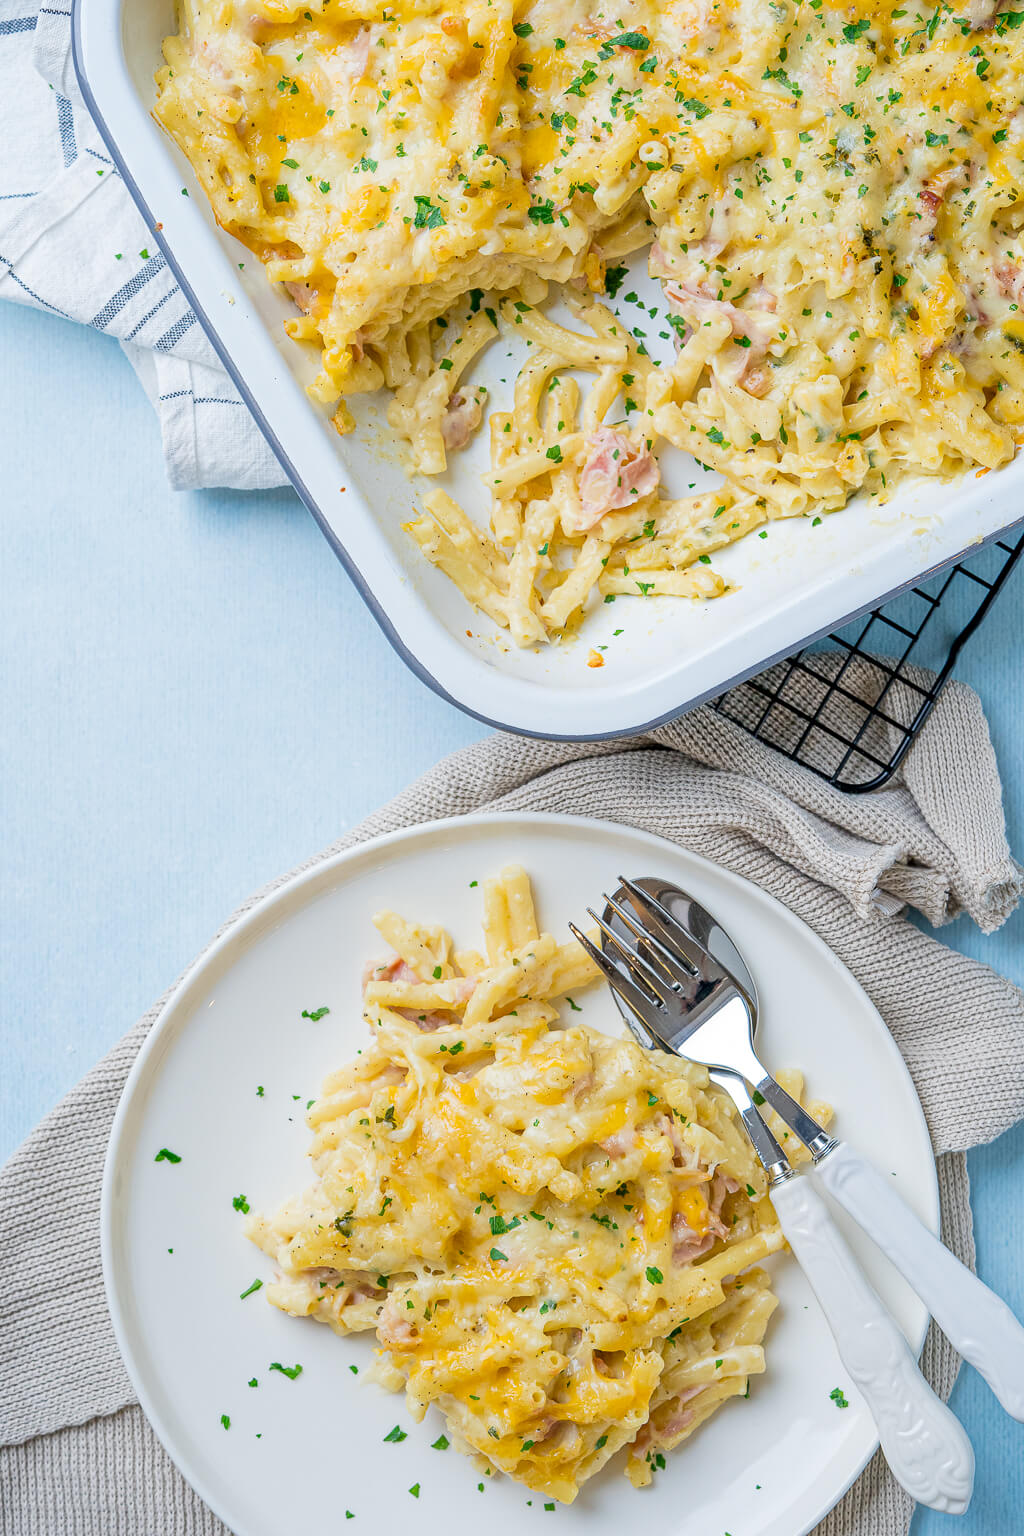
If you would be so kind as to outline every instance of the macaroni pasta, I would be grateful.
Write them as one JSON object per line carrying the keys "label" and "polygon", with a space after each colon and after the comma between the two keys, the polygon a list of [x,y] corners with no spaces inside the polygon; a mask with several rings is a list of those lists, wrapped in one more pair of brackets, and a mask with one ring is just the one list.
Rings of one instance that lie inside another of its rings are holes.
{"label": "macaroni pasta", "polygon": [[[435,1403],[456,1446],[534,1489],[569,1503],[582,1484],[622,1448],[632,1483],[646,1484],[665,1455],[764,1369],[763,1336],[775,1303],[765,1271],[751,1267],[784,1246],[764,1178],[730,1100],[710,1084],[706,1070],[587,1028],[574,996],[598,975],[579,945],[540,932],[525,871],[512,867],[484,885],[484,951],[458,951],[443,928],[414,925],[388,911],[373,919],[394,955],[366,973],[363,1013],[373,1038],[351,1064],[330,1076],[309,1112],[315,1182],[273,1216],[250,1216],[248,1234],[278,1262],[280,1276],[266,1294],[281,1310],[325,1322],[340,1334],[375,1329],[381,1346],[375,1376],[386,1387],[402,1390],[416,1420]],[[561,1028],[557,998],[569,1000],[571,1024]],[[803,1080],[791,1072],[784,1081],[799,1096]]]}
{"label": "macaroni pasta", "polygon": [[[253,250],[299,306],[286,330],[321,353],[313,397],[334,407],[339,432],[353,427],[345,396],[388,387],[392,425],[408,440],[416,470],[435,476],[482,425],[488,390],[470,378],[477,358],[505,331],[528,344],[512,408],[490,413],[489,530],[438,490],[408,527],[421,550],[520,646],[563,636],[592,603],[621,595],[714,597],[726,589],[710,557],[766,520],[836,511],[859,491],[882,496],[901,475],[994,469],[1011,459],[1024,409],[1024,200],[1023,13],[1005,0],[966,0],[892,9],[856,0],[473,0],[181,0],[181,33],[165,41],[156,115],[188,154],[222,224]],[[719,490],[678,498],[663,493],[658,453],[669,444],[722,475]],[[645,246],[664,298],[624,319],[607,305],[627,276],[623,259]],[[559,325],[540,309],[552,284],[562,285],[571,323]]]}

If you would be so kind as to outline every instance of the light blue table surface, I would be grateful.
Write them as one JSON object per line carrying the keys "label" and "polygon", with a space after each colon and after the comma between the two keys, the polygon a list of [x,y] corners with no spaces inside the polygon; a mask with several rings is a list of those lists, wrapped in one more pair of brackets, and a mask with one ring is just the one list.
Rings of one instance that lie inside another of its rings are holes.
{"label": "light blue table surface", "polygon": [[[394,656],[307,514],[290,492],[173,494],[166,487],[155,418],[115,343],[47,316],[2,305],[0,312],[0,437],[3,443],[3,507],[0,516],[0,824],[2,828],[0,1158],[7,1156],[36,1121],[146,1009],[244,896],[348,829],[448,751],[480,738],[486,730],[423,688]],[[1002,768],[1012,846],[1024,848],[1023,572],[1019,571],[957,673],[983,696]],[[974,1505],[962,1521],[919,1511],[914,1536],[1017,1536],[1024,1531],[1024,1428],[1007,1419],[975,1375],[965,1372],[953,1400],[976,1444],[978,1473]],[[981,1272],[1024,1316],[1024,1127],[970,1156]],[[1024,983],[1021,913],[988,939],[962,920],[945,930],[944,939]]]}

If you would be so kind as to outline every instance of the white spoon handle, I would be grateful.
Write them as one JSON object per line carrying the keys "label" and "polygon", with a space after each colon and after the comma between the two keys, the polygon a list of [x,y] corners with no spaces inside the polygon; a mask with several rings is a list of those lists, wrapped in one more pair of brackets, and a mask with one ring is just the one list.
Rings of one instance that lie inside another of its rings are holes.
{"label": "white spoon handle", "polygon": [[955,1348],[984,1377],[1006,1411],[1018,1420],[1024,1420],[1024,1328],[1007,1304],[970,1271],[922,1223],[884,1176],[847,1144],[840,1142],[816,1164],[816,1171],[835,1200],[844,1207],[908,1281]]}
{"label": "white spoon handle", "polygon": [[863,1396],[878,1429],[882,1450],[895,1477],[915,1500],[943,1512],[961,1514],[967,1509],[973,1488],[974,1460],[972,1445],[959,1422],[934,1393],[921,1374],[907,1341],[868,1283],[810,1179],[796,1175],[771,1188],[770,1195],[783,1230],[821,1306],[836,1341],[843,1364]]}

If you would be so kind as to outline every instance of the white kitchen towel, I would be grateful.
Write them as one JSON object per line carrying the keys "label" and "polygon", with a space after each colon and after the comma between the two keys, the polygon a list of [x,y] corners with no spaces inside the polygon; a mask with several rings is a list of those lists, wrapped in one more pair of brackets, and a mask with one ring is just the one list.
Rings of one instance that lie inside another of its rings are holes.
{"label": "white kitchen towel", "polygon": [[150,235],[83,102],[72,63],[70,0],[37,7],[37,0],[0,0],[0,271],[0,298],[31,305],[118,338],[159,416],[169,482],[175,490],[214,486],[253,490],[287,483],[285,474],[216,357],[191,308]]}
{"label": "white kitchen towel", "polygon": [[[909,905],[939,924],[963,910],[987,931],[1003,922],[1021,898],[1021,871],[1007,849],[999,777],[981,705],[970,689],[951,683],[891,785],[876,794],[849,797],[775,753],[707,707],[634,740],[571,744],[495,735],[452,755],[305,868],[372,836],[436,818],[481,811],[566,813],[599,817],[656,832],[753,880],[811,925],[861,982],[893,1033],[918,1089],[937,1154],[945,1242],[968,1264],[974,1260],[965,1149],[995,1136],[1024,1116],[1024,998],[1010,983],[920,931],[903,913]],[[157,1004],[28,1137],[0,1175],[0,1533],[4,1536],[230,1536],[226,1528],[185,1484],[149,1429],[118,1354],[105,1304],[99,1250],[99,1205],[103,1159],[115,1108],[132,1062],[161,1008]],[[814,1536],[906,1536],[913,1506],[877,1456]],[[931,1329],[923,1369],[945,1398],[952,1389],[958,1362],[947,1340]],[[848,733],[878,683],[859,662],[847,672],[848,697],[834,723]],[[700,1445],[679,1454],[702,1471]]]}

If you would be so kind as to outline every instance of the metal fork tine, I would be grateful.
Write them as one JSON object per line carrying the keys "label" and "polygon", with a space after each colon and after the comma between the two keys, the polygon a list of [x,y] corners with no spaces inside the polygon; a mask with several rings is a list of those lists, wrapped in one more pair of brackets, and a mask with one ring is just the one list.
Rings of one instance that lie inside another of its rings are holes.
{"label": "metal fork tine", "polygon": [[689,988],[697,977],[697,971],[687,957],[671,950],[648,928],[641,924],[615,899],[605,894],[603,899],[620,918],[637,939],[649,947],[673,981]]}
{"label": "metal fork tine", "polygon": [[665,1007],[668,1000],[665,992],[671,991],[671,983],[657,971],[650,961],[616,932],[593,909],[587,908],[588,914],[596,921],[615,952],[622,958],[633,980],[642,983],[650,995],[652,1003],[659,1007]]}
{"label": "metal fork tine", "polygon": [[665,1048],[660,1038],[647,1023],[645,1015],[657,1007],[652,1001],[632,979],[622,973],[617,965],[577,927],[570,922],[568,927],[584,950],[601,970],[612,987],[626,1003],[631,1015],[625,1021],[640,1045],[646,1049]]}
{"label": "metal fork tine", "polygon": [[659,930],[668,943],[677,947],[683,957],[695,967],[695,974],[701,974],[707,956],[699,944],[672,915],[665,906],[633,881],[620,875],[618,879],[621,886],[629,893],[631,901],[645,923]]}

